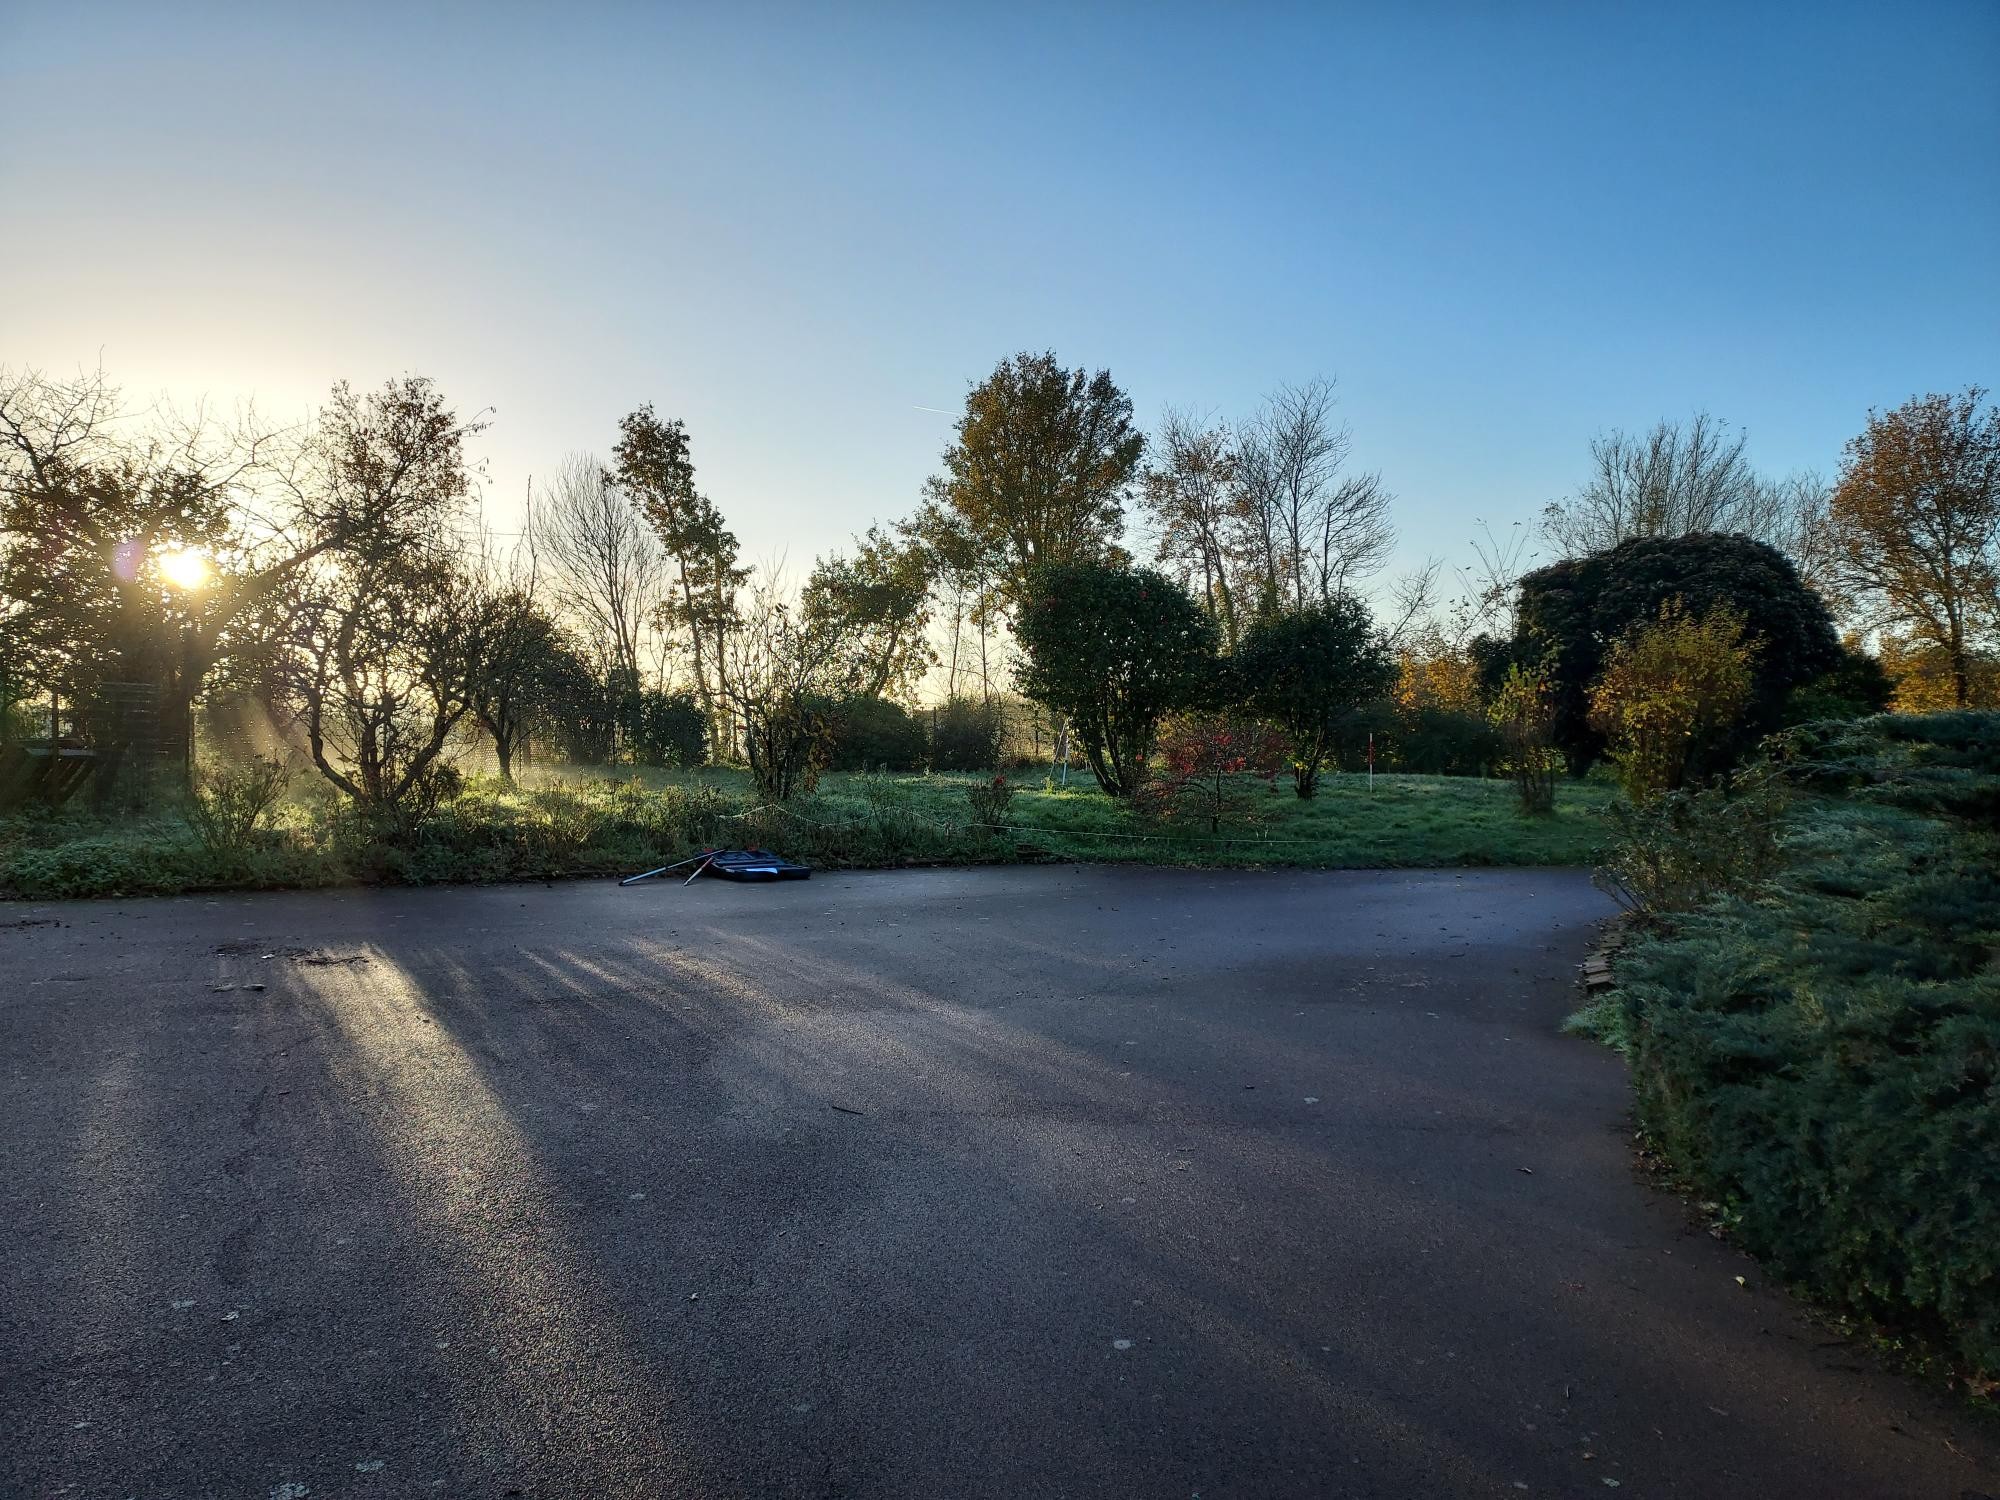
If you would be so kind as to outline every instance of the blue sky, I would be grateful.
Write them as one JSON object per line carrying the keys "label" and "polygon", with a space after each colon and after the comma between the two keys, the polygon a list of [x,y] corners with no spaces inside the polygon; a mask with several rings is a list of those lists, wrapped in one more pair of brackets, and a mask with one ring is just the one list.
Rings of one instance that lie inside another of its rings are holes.
{"label": "blue sky", "polygon": [[133,393],[256,395],[268,411],[303,413],[334,379],[430,373],[465,407],[496,409],[482,446],[497,517],[568,449],[608,450],[619,414],[646,400],[690,423],[700,477],[758,561],[784,552],[796,569],[870,521],[906,513],[943,447],[966,385],[1021,348],[1113,371],[1148,423],[1169,403],[1234,417],[1277,382],[1336,375],[1357,456],[1399,494],[1405,557],[1462,553],[1476,517],[1506,526],[1580,481],[1592,434],[1706,408],[1747,428],[1762,467],[1831,469],[1869,407],[2000,377],[2000,4],[1887,5],[870,6],[12,7],[0,60],[0,361],[66,368],[102,361]]}

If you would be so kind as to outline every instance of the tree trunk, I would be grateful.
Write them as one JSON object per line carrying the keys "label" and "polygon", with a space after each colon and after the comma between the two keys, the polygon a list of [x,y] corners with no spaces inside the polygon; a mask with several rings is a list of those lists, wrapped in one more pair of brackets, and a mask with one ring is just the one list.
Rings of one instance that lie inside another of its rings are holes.
{"label": "tree trunk", "polygon": [[696,692],[710,725],[711,738],[719,727],[717,696],[712,692],[704,660],[702,628],[685,560],[679,561],[679,580],[683,597],[683,610],[688,627]]}

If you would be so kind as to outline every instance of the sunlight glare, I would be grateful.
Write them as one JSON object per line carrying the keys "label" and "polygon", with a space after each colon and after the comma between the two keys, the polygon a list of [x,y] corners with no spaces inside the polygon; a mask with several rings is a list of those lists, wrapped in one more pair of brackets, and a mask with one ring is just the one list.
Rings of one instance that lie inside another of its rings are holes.
{"label": "sunlight glare", "polygon": [[209,572],[208,562],[202,553],[192,548],[182,548],[158,556],[157,563],[160,573],[169,583],[180,589],[191,591],[198,589],[206,582]]}

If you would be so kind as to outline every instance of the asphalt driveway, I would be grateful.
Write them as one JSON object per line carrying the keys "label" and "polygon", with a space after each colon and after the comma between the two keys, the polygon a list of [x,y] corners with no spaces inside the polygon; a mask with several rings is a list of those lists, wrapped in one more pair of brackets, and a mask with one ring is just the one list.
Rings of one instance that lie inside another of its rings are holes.
{"label": "asphalt driveway", "polygon": [[1577,871],[1278,873],[1023,868],[826,876],[788,887],[562,885],[0,908],[0,1492],[15,1497],[738,1496],[1248,1496],[1940,1497],[2000,1490],[1995,1432],[1826,1333],[1631,1171],[1621,1063],[1555,1031],[1602,900]]}

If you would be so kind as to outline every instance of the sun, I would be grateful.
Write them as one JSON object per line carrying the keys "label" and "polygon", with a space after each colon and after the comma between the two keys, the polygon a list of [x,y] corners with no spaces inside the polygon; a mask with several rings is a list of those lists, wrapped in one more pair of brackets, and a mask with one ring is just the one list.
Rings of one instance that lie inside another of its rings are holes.
{"label": "sun", "polygon": [[206,557],[198,550],[191,548],[182,548],[159,555],[156,565],[164,579],[175,587],[189,591],[200,589],[208,579],[210,569]]}

